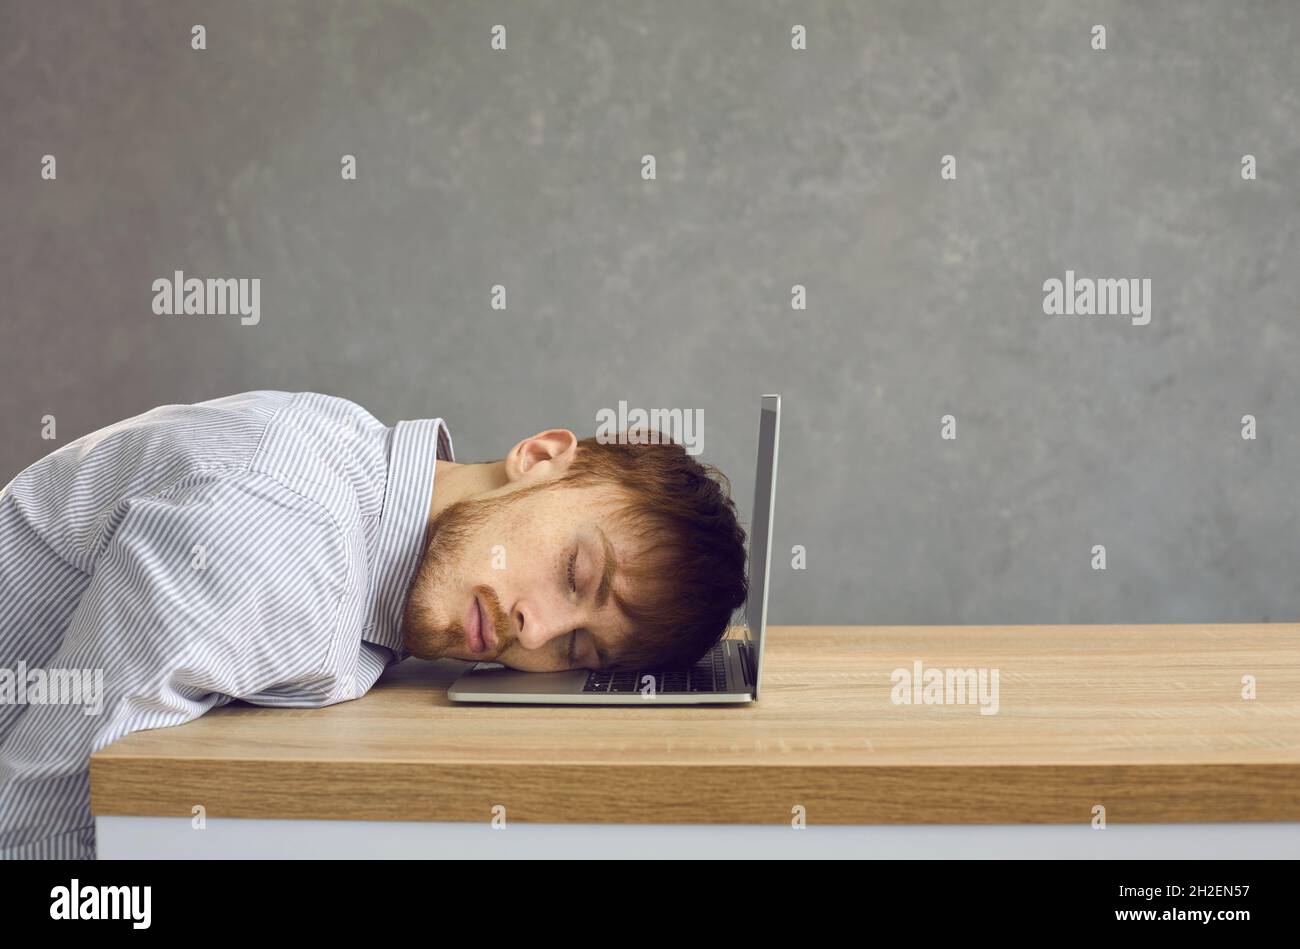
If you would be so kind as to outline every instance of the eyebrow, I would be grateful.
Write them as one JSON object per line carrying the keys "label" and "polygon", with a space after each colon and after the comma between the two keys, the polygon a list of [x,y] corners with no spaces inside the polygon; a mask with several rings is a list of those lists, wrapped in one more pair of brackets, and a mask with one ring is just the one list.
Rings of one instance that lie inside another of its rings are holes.
{"label": "eyebrow", "polygon": [[[595,601],[598,608],[603,607],[608,599],[614,578],[616,557],[612,545],[604,531],[597,525],[595,530],[601,541],[604,552],[604,562],[602,576],[595,595]],[[610,656],[601,646],[599,640],[594,636],[590,637],[602,667],[608,666],[610,662]]]}
{"label": "eyebrow", "polygon": [[615,556],[613,548],[607,536],[598,525],[595,529],[602,543],[604,550],[604,563],[602,576],[595,595],[596,606],[603,608],[608,598],[612,584],[615,570]]}

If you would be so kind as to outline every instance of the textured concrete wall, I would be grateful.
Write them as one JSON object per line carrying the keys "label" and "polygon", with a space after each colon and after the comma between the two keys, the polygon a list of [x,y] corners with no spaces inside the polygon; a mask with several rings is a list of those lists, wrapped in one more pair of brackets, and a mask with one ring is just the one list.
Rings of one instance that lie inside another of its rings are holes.
{"label": "textured concrete wall", "polygon": [[[197,401],[251,388],[317,389],[357,400],[385,421],[440,414],[450,422],[461,460],[498,457],[517,439],[554,424],[593,433],[597,409],[628,404],[704,410],[704,455],[732,475],[749,510],[759,394],[780,391],[785,411],[772,605],[775,622],[998,623],[1295,619],[1300,610],[1296,473],[1300,472],[1300,5],[1289,3],[755,3],[59,3],[1,1],[0,25],[0,483],[56,445],[41,438],[41,417],[55,415],[59,443],[160,403]],[[261,320],[153,314],[151,282],[179,268],[192,276],[261,279]],[[1066,274],[1151,279],[1151,319],[1045,315],[1043,282]],[[357,155],[358,180],[341,180],[341,155]],[[808,50],[791,50],[792,25],[807,26]],[[508,309],[489,307],[492,285],[506,286]],[[191,49],[192,24],[206,25],[207,49]],[[791,309],[792,285],[807,287],[807,310]],[[1092,570],[1092,545],[1106,545],[1107,570]],[[642,180],[642,155],[657,157],[657,180]],[[495,23],[506,26],[507,50],[490,49]],[[791,569],[793,545],[807,547],[807,570]],[[1092,25],[1107,26],[1107,49],[1092,49]],[[1242,155],[1256,155],[1257,179],[1242,179]],[[1257,417],[1258,438],[1240,437],[1244,414]],[[940,177],[942,155],[956,156],[957,178]],[[943,415],[956,417],[957,439],[940,438]],[[45,154],[57,157],[57,179],[40,177]]]}

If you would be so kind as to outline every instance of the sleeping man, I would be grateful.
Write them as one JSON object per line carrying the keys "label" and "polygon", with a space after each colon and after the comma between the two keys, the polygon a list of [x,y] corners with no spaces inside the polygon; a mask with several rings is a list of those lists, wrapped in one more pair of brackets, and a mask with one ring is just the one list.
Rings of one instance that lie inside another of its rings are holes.
{"label": "sleeping man", "polygon": [[[500,461],[455,464],[449,430],[439,418],[383,425],[355,403],[316,393],[258,391],[191,405],[166,405],[73,441],[24,470],[0,494],[0,858],[94,858],[94,828],[89,806],[88,755],[132,731],[180,724],[237,699],[264,706],[320,707],[364,696],[387,665],[409,657],[491,660],[529,672],[690,664],[716,644],[746,594],[744,538],[724,475],[694,460],[683,447],[644,433],[580,441],[570,430],[551,429],[518,442]],[[83,691],[50,688],[51,683],[99,683]]]}

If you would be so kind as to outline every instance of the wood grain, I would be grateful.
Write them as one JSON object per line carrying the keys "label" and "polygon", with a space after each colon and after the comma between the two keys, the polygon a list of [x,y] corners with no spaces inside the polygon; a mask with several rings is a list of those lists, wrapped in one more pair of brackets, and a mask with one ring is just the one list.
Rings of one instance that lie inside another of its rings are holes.
{"label": "wood grain", "polygon": [[[775,627],[769,630],[761,700],[752,706],[624,707],[468,706],[447,702],[445,690],[466,664],[410,660],[390,668],[367,697],[322,709],[266,709],[235,703],[182,726],[134,733],[93,755],[91,762],[92,808],[97,815],[187,815],[199,803],[214,817],[488,821],[499,803],[511,821],[789,824],[794,806],[803,806],[809,823],[1090,823],[1095,805],[1105,805],[1107,823],[1300,819],[1300,624],[1201,625],[958,627]],[[977,705],[901,705],[891,702],[891,672],[920,660],[926,667],[999,669],[999,710],[982,716]],[[1255,677],[1257,698],[1242,698],[1242,676]]]}

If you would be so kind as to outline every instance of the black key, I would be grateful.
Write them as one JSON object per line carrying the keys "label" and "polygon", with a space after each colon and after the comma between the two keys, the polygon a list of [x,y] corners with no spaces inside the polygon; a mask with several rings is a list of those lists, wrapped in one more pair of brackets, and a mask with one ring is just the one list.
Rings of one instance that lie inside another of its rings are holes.
{"label": "black key", "polygon": [[625,693],[632,692],[637,690],[638,677],[634,674],[619,674],[614,677],[610,687],[610,692]]}

